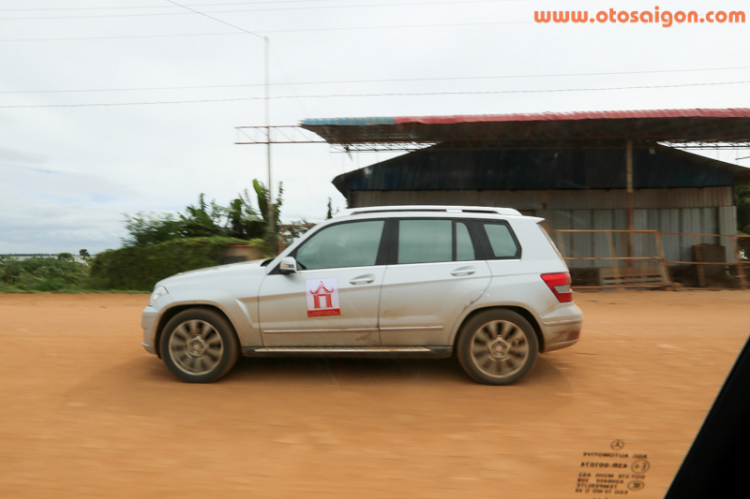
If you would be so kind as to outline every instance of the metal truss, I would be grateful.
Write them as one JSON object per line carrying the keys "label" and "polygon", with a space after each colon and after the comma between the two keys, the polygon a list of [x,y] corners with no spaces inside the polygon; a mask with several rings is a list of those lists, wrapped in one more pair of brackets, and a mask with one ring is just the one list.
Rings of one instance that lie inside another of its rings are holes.
{"label": "metal truss", "polygon": [[741,149],[750,149],[750,141],[740,141],[736,142],[659,142],[659,144],[680,149],[708,149],[712,150],[721,149],[730,149],[734,150]]}
{"label": "metal truss", "polygon": [[237,136],[235,144],[247,145],[274,144],[299,144],[328,143],[323,138],[313,132],[297,126],[289,125],[283,126],[244,126],[235,128]]}
{"label": "metal truss", "polygon": [[415,143],[375,143],[353,144],[331,144],[332,149],[337,152],[349,153],[354,152],[360,153],[365,152],[378,152],[397,151],[410,152],[424,149],[437,145],[434,143]]}
{"label": "metal truss", "polygon": [[[282,126],[246,126],[236,127],[237,138],[235,144],[249,145],[272,144],[329,144],[334,151],[343,153],[364,152],[406,152],[422,150],[428,148],[435,150],[480,150],[541,149],[573,149],[577,148],[598,149],[624,148],[627,135],[619,136],[562,136],[558,133],[532,133],[533,138],[499,134],[495,131],[479,126],[469,132],[465,129],[458,133],[450,133],[444,128],[427,135],[404,133],[389,134],[379,130],[373,130],[373,134],[322,133],[320,129],[312,130],[294,125]],[[683,150],[696,149],[714,150],[719,149],[750,149],[750,140],[697,141],[679,140],[658,140],[658,133],[651,137],[633,137],[635,148],[652,147],[656,144]]]}
{"label": "metal truss", "polygon": [[347,153],[358,152],[411,151],[423,149],[435,145],[435,142],[402,142],[330,143],[314,132],[298,126],[285,125],[283,126],[248,126],[236,127],[237,138],[235,144],[243,145],[280,144],[330,144],[334,151]]}

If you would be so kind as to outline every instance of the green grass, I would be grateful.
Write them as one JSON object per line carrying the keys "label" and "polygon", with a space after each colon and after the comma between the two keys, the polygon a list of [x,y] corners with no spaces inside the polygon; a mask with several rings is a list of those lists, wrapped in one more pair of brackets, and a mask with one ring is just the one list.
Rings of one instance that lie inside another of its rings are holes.
{"label": "green grass", "polygon": [[21,289],[11,286],[6,286],[0,285],[0,294],[150,294],[152,291],[138,290],[126,290],[108,289],[104,290],[100,289],[91,289],[83,287],[75,288],[65,288],[53,291],[45,291]]}
{"label": "green grass", "polygon": [[[164,278],[181,272],[219,265],[226,244],[249,241],[220,237],[180,239],[145,247],[126,247],[116,250],[109,250],[99,254],[86,263],[75,262],[72,254],[62,253],[56,257],[39,256],[22,260],[11,257],[0,257],[0,293],[150,293],[155,283]],[[262,239],[248,242],[257,247],[263,244]]]}
{"label": "green grass", "polygon": [[34,257],[23,260],[7,257],[0,259],[0,292],[65,292],[77,290],[87,286],[89,279],[89,265],[76,262],[66,254],[62,254],[58,257]]}

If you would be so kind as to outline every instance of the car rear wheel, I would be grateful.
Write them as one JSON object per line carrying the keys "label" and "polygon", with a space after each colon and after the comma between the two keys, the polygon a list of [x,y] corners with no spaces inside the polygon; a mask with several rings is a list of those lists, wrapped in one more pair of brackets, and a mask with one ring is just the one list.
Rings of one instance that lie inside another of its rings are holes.
{"label": "car rear wheel", "polygon": [[536,360],[538,351],[538,341],[533,328],[525,318],[513,311],[502,309],[495,309],[479,313],[463,326],[457,345],[457,356],[464,370],[475,380],[482,383],[496,385],[510,385],[522,379],[532,368]]}
{"label": "car rear wheel", "polygon": [[184,381],[199,383],[212,382],[224,376],[235,364],[239,356],[239,346],[233,328],[225,318],[216,312],[206,309],[190,309],[179,313],[167,323],[160,340],[160,350],[165,363],[172,372]]}

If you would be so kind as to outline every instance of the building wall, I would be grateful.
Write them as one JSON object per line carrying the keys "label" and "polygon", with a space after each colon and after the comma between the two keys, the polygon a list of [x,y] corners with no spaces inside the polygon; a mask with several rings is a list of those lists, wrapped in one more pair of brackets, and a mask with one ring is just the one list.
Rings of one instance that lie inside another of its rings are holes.
{"label": "building wall", "polygon": [[[440,205],[497,206],[514,208],[525,214],[546,218],[551,229],[627,229],[626,192],[621,189],[605,190],[528,190],[506,191],[499,190],[375,191],[350,191],[351,207],[387,205]],[[732,186],[720,187],[659,189],[644,189],[634,191],[634,229],[665,232],[736,235],[736,216]],[[552,236],[567,256],[584,257],[606,257],[612,254],[610,248],[619,256],[624,256],[627,244],[626,235],[612,233],[611,244],[606,234],[587,233],[575,234],[568,233]],[[666,259],[673,261],[693,261],[693,247],[697,241],[691,236],[676,236],[664,235],[662,241]],[[634,256],[651,256],[657,254],[654,236],[633,234]],[[722,244],[725,248],[727,261],[734,262],[732,238],[698,237],[698,243]],[[612,264],[608,260],[570,261],[570,267],[608,267]]]}

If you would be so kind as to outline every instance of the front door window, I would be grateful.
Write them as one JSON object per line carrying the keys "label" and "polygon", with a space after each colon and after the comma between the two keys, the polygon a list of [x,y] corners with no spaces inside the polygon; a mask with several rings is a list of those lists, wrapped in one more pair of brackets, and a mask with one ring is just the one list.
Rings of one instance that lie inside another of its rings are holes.
{"label": "front door window", "polygon": [[314,234],[292,254],[296,259],[299,272],[291,274],[269,274],[262,284],[259,299],[261,329],[264,346],[375,346],[380,344],[378,325],[378,312],[382,280],[385,272],[385,265],[377,265],[381,241],[385,225],[385,220],[366,220],[331,225]]}
{"label": "front door window", "polygon": [[344,223],[331,226],[314,235],[297,250],[296,257],[297,262],[302,270],[310,270],[370,266],[375,265],[385,222],[380,220],[351,223]]}

